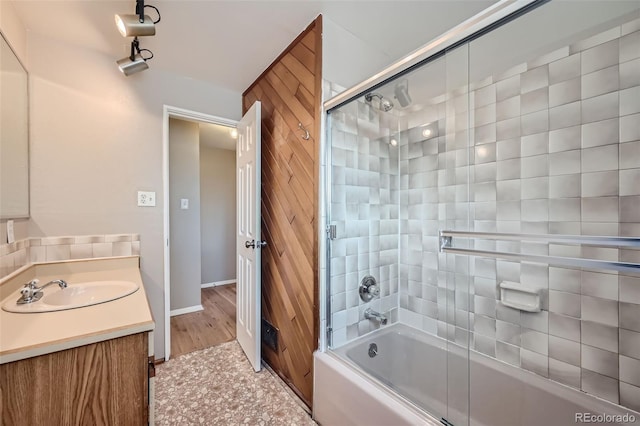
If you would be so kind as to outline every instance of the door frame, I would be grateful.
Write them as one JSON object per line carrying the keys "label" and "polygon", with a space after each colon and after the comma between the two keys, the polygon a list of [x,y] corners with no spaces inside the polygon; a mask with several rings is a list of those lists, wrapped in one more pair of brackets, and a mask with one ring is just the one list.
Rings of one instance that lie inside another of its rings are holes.
{"label": "door frame", "polygon": [[163,108],[163,190],[163,237],[164,289],[163,293],[164,299],[164,358],[166,362],[170,359],[171,351],[170,312],[170,302],[171,298],[170,283],[170,219],[169,188],[170,179],[169,172],[169,118],[175,118],[193,122],[215,124],[236,128],[239,121],[185,109],[165,104]]}

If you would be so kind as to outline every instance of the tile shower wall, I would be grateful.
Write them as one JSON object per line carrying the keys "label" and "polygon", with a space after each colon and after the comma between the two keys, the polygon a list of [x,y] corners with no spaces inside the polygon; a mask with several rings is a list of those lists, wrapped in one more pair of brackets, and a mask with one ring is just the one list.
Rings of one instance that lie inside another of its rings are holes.
{"label": "tile shower wall", "polygon": [[[331,161],[328,172],[332,173],[331,200],[331,221],[337,228],[337,238],[331,242],[330,270],[332,346],[337,347],[380,326],[376,322],[364,319],[364,310],[369,307],[387,315],[390,323],[397,319],[398,275],[398,221],[399,215],[398,148],[389,145],[389,136],[397,130],[397,119],[390,114],[380,113],[364,103],[357,101],[331,114]],[[381,297],[365,303],[359,298],[358,285],[365,275],[373,275],[379,283]]]}
{"label": "tile shower wall", "polygon": [[21,240],[8,244],[0,245],[0,278],[5,276],[25,265],[35,262],[55,261],[75,259],[93,258],[119,256],[140,255],[140,242],[138,234],[112,234],[108,235],[97,235],[57,237],[30,238]]}
{"label": "tile shower wall", "polygon": [[[445,228],[486,232],[547,233],[640,236],[640,19],[565,47],[472,85],[470,94],[451,94],[431,111],[411,117],[409,121],[428,123],[436,118],[442,127],[443,115],[434,112],[447,110],[447,121],[459,119],[460,124],[446,122],[446,137],[427,140],[411,139],[401,149],[401,245],[400,320],[471,348],[487,355],[624,406],[640,411],[640,276],[557,267],[542,264],[438,254],[437,230]],[[473,248],[634,262],[640,262],[640,250],[476,240]],[[543,311],[529,314],[499,304],[499,283],[512,281],[543,290]],[[472,130],[466,135],[465,114],[469,114]],[[467,172],[471,187],[467,201]],[[464,246],[464,240],[454,240],[457,246]]]}

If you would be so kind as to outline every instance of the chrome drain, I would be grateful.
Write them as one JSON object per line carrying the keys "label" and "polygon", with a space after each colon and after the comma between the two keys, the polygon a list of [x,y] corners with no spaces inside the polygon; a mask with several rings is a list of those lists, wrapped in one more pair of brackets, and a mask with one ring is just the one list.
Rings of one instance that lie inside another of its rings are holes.
{"label": "chrome drain", "polygon": [[378,354],[378,349],[377,344],[373,343],[372,342],[369,346],[368,353],[369,357],[373,358],[374,357]]}

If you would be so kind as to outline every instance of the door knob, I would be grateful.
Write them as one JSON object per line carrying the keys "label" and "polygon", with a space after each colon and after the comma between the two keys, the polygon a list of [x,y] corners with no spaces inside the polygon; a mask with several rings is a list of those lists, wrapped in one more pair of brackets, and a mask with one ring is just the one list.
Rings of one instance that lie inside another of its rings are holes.
{"label": "door knob", "polygon": [[254,248],[255,250],[255,240],[250,240],[252,241],[246,241],[245,244],[245,248]]}
{"label": "door knob", "polygon": [[256,243],[258,249],[259,248],[265,248],[267,246],[267,242],[265,240],[261,240],[263,241],[260,241]]}

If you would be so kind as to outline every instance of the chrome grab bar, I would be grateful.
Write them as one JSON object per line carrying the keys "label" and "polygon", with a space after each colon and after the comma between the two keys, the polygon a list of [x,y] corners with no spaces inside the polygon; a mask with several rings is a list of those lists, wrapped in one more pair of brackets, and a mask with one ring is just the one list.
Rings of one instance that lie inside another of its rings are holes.
{"label": "chrome grab bar", "polygon": [[440,231],[440,252],[509,260],[527,261],[557,265],[595,269],[613,270],[623,272],[640,273],[640,264],[626,262],[606,261],[602,260],[538,255],[532,254],[503,252],[482,250],[459,248],[452,247],[452,237],[494,240],[527,241],[568,244],[574,244],[613,247],[629,247],[640,248],[640,237],[587,236],[571,235],[525,234],[495,233],[456,231]]}
{"label": "chrome grab bar", "polygon": [[532,234],[498,233],[475,232],[441,230],[439,233],[440,237],[453,237],[483,239],[496,240],[523,241],[541,242],[567,244],[574,244],[600,246],[629,247],[633,247],[640,248],[640,237],[595,236],[572,235],[550,234]]}

